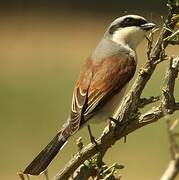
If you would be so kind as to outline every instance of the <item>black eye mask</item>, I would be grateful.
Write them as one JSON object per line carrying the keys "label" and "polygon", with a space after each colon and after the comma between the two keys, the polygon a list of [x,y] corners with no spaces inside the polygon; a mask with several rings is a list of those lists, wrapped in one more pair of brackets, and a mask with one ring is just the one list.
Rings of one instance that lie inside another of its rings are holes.
{"label": "black eye mask", "polygon": [[143,19],[136,19],[129,17],[126,18],[122,21],[121,22],[114,25],[110,27],[109,32],[110,34],[114,34],[115,31],[119,28],[127,27],[136,26],[136,27],[144,24],[148,22],[147,21]]}

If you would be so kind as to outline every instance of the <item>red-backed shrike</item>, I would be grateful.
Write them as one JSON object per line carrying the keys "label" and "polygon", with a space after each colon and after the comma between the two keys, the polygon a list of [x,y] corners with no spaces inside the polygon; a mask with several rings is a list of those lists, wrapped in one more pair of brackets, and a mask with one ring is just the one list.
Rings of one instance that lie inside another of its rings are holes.
{"label": "red-backed shrike", "polygon": [[116,106],[119,102],[124,93],[124,89],[133,76],[135,72],[137,61],[135,49],[144,36],[147,31],[155,27],[155,24],[147,22],[145,18],[135,15],[126,15],[115,20],[108,28],[103,37],[92,54],[87,59],[81,71],[77,82],[74,89],[70,117],[62,128],[52,140],[37,156],[24,171],[25,174],[37,175],[44,171],[62,147],[67,141],[67,139],[79,130],[90,119],[94,116],[99,115],[105,115],[107,119],[115,109]]}

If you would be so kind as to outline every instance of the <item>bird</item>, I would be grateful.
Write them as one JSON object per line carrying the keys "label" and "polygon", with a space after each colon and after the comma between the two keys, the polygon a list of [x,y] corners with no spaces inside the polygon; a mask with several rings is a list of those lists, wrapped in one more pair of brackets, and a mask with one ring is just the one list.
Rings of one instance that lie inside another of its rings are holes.
{"label": "bird", "polygon": [[110,117],[111,113],[115,111],[115,107],[120,103],[129,82],[132,78],[134,76],[137,64],[137,60],[136,49],[139,43],[144,39],[146,32],[152,29],[156,26],[154,23],[147,21],[144,17],[137,15],[125,15],[114,20],[109,26],[94,50],[86,60],[80,71],[79,76],[75,84],[72,99],[71,111],[70,112],[69,117],[57,134],[50,142],[37,156],[27,167],[24,171],[24,174],[38,175],[48,168],[48,166],[60,150],[66,144],[68,139],[86,124],[88,124],[93,121],[97,122],[102,121],[102,119]]}

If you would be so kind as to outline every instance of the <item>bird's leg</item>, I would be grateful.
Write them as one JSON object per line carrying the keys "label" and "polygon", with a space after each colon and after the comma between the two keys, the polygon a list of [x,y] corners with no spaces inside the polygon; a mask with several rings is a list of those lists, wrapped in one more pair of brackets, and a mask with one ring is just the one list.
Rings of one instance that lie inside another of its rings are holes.
{"label": "bird's leg", "polygon": [[92,134],[91,129],[89,124],[88,126],[88,130],[90,137],[91,143],[95,144],[97,146],[98,145],[96,141],[94,136]]}

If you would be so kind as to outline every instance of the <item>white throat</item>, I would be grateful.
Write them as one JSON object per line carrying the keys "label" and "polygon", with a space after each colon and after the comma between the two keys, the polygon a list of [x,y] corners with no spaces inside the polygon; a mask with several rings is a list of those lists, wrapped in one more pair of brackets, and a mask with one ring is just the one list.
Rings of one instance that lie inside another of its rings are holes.
{"label": "white throat", "polygon": [[134,50],[136,49],[137,45],[141,42],[144,37],[145,32],[139,28],[137,27],[131,26],[133,27],[127,27],[118,29],[112,36],[112,41],[116,42],[117,44],[121,44],[125,46],[128,46]]}

